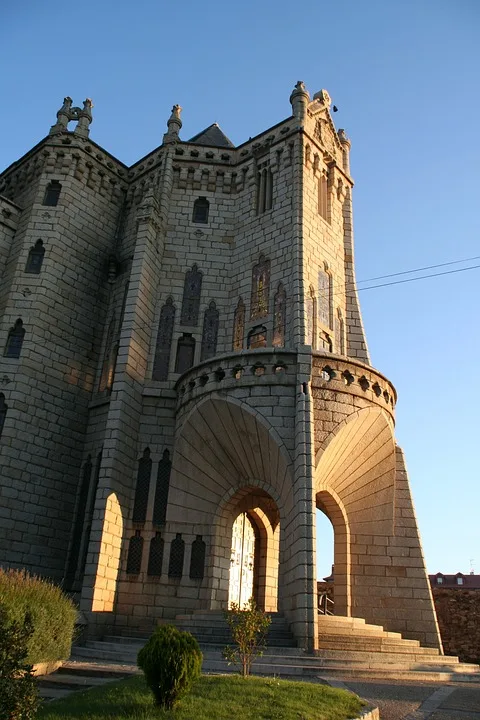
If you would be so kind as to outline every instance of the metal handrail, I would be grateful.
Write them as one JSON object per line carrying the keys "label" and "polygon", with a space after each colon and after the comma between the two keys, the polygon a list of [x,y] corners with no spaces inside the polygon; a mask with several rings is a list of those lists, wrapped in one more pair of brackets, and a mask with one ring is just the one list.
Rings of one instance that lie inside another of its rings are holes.
{"label": "metal handrail", "polygon": [[[331,599],[326,592],[318,594],[318,613],[325,615],[333,615],[334,600]],[[331,608],[329,608],[329,602]]]}

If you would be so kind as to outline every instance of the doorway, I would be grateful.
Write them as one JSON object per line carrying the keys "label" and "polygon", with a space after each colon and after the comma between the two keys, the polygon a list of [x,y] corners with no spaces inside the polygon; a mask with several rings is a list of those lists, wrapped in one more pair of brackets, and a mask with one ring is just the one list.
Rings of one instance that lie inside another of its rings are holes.
{"label": "doorway", "polygon": [[255,530],[246,512],[238,514],[233,524],[232,533],[232,540],[229,581],[228,607],[231,608],[233,604],[237,605],[243,610],[254,595],[255,555]]}

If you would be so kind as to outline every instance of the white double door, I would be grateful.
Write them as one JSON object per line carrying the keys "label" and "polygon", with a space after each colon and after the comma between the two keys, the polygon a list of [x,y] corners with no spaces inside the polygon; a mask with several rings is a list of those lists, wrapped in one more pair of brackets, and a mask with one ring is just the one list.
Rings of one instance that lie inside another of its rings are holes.
{"label": "white double door", "polygon": [[254,565],[255,541],[255,536],[254,529],[246,513],[242,513],[236,519],[233,525],[229,588],[228,608],[234,603],[239,605],[242,610],[253,595]]}

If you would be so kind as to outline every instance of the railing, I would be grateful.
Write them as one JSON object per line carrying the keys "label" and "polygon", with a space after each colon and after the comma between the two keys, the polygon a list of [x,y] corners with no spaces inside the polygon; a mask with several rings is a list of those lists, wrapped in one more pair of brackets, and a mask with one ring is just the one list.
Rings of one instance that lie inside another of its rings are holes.
{"label": "railing", "polygon": [[318,613],[325,615],[333,615],[334,600],[330,598],[326,592],[318,594]]}

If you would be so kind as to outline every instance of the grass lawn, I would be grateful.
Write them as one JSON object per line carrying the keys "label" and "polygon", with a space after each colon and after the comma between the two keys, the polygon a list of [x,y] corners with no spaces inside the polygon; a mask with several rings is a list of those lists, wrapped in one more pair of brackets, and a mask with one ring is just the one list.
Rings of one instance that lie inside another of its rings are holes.
{"label": "grass lawn", "polygon": [[162,712],[154,706],[153,697],[140,676],[75,693],[69,697],[44,704],[38,715],[38,720],[228,720],[344,720],[358,716],[363,702],[354,695],[325,685],[268,678],[251,677],[245,680],[238,675],[226,676],[208,676],[204,675],[173,712]]}

